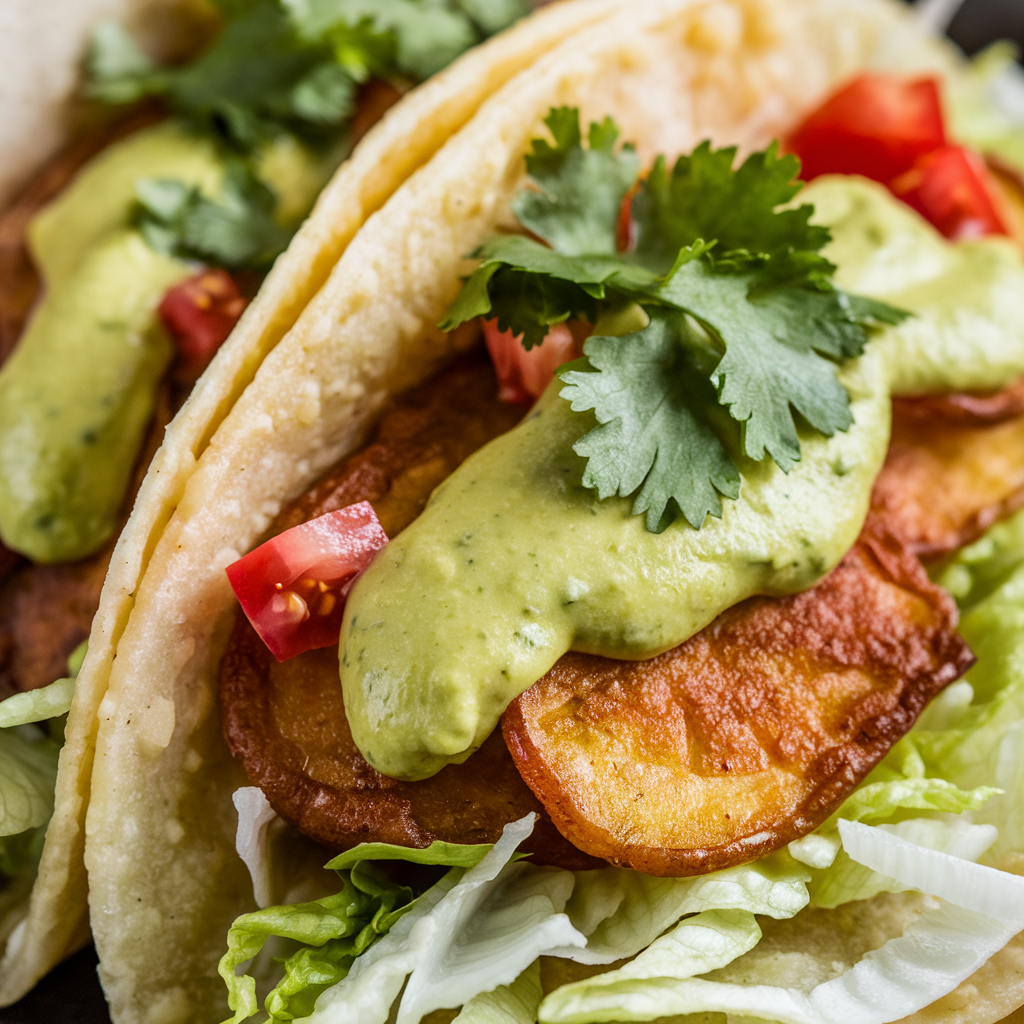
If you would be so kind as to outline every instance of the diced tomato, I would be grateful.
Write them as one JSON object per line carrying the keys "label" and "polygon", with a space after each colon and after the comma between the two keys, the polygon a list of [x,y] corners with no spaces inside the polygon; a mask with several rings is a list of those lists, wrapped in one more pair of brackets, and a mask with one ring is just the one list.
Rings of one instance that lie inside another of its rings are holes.
{"label": "diced tomato", "polygon": [[889,186],[894,194],[919,212],[948,238],[955,240],[971,239],[993,234],[1009,234],[994,200],[986,165],[978,154],[962,147],[946,146],[924,156],[908,171],[891,182]]}
{"label": "diced tomato", "polygon": [[197,379],[234,328],[247,303],[232,278],[225,270],[207,269],[171,288],[160,303],[158,312],[177,346],[180,356],[176,374],[183,380],[193,381]]}
{"label": "diced tomato", "polygon": [[519,338],[513,336],[511,331],[500,332],[496,320],[488,320],[483,322],[485,339],[499,382],[499,400],[517,405],[531,403],[542,394],[559,366],[579,355],[579,349],[568,326],[564,323],[551,326],[542,344],[528,351],[524,349]]}
{"label": "diced tomato", "polygon": [[938,81],[934,78],[907,79],[899,76],[863,74],[859,76],[831,96],[791,133],[787,141],[787,148],[801,158],[803,168],[801,177],[808,181],[824,173],[859,174],[884,183],[911,168],[918,158],[946,143]]}
{"label": "diced tomato", "polygon": [[227,576],[246,616],[279,662],[309,650],[338,643],[345,598],[356,578],[389,541],[370,503],[365,501],[320,516],[272,538],[226,569]]}

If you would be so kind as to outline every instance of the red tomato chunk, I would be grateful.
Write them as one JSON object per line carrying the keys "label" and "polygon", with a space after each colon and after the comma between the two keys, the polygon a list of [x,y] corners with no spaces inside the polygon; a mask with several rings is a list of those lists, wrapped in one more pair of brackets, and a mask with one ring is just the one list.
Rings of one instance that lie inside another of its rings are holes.
{"label": "red tomato chunk", "polygon": [[911,168],[918,158],[946,143],[938,83],[934,78],[905,79],[896,75],[865,75],[858,77],[835,93],[810,115],[788,138],[788,148],[800,157],[803,166],[802,177],[808,181],[824,173],[859,174],[884,183]]}
{"label": "red tomato chunk", "polygon": [[320,516],[277,535],[228,567],[226,573],[245,614],[276,659],[281,662],[308,650],[337,644],[346,595],[357,577],[389,541],[370,503],[365,501]]}
{"label": "red tomato chunk", "polygon": [[908,171],[890,183],[890,188],[896,196],[918,211],[949,239],[959,240],[977,238],[992,234],[1008,234],[1007,229],[993,199],[989,184],[989,171],[979,155],[961,147],[947,146],[925,155]]}
{"label": "red tomato chunk", "polygon": [[531,403],[540,396],[553,378],[558,367],[580,354],[569,327],[564,323],[551,326],[542,344],[528,351],[523,348],[519,337],[514,337],[511,331],[500,332],[496,320],[486,320],[484,324],[484,336],[495,370],[499,385],[499,399],[504,402],[519,404]]}
{"label": "red tomato chunk", "polygon": [[786,145],[803,161],[802,177],[807,181],[823,173],[859,174],[886,184],[892,193],[919,212],[947,238],[958,240],[1009,233],[991,188],[989,174],[982,158],[971,150],[946,143],[938,83],[933,77],[908,80],[888,75],[861,75],[829,98],[790,135]]}
{"label": "red tomato chunk", "polygon": [[159,314],[175,342],[179,352],[178,376],[184,380],[193,381],[197,379],[234,328],[246,305],[246,300],[240,293],[232,277],[224,270],[207,269],[175,286],[166,293],[158,308]]}

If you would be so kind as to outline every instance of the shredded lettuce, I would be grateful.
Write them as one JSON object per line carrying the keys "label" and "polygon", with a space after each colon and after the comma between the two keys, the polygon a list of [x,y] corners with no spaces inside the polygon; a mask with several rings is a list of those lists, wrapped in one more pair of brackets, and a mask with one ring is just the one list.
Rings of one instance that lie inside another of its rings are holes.
{"label": "shredded lettuce", "polygon": [[[653,943],[637,957],[620,969],[559,988],[542,1003],[543,1020],[562,1021],[645,1020],[664,1015],[660,1008],[661,992],[666,988],[671,991],[674,982],[723,967],[756,945],[762,934],[753,913],[733,909],[729,911],[706,911],[685,920]],[[651,1010],[650,1016],[623,1016],[642,1006],[641,1014]]]}
{"label": "shredded lettuce", "polygon": [[[329,863],[349,884],[338,896],[292,907],[274,908],[237,919],[221,967],[237,1022],[257,1012],[254,979],[236,975],[237,968],[257,954],[270,934],[298,940],[305,945],[285,963],[285,977],[265,1002],[271,1021],[308,1016],[317,1024],[385,1024],[398,997],[397,1024],[414,1024],[433,1009],[462,1006],[466,1021],[517,1021],[530,1001],[523,973],[541,955],[568,957],[587,964],[607,964],[641,952],[654,971],[663,945],[691,946],[701,956],[696,936],[709,935],[720,925],[729,933],[717,942],[714,964],[739,954],[760,935],[753,914],[789,918],[807,904],[809,872],[791,858],[781,856],[695,878],[657,878],[617,868],[575,873],[516,861],[514,850],[532,830],[532,819],[511,824],[494,848],[436,844],[428,850],[412,850],[380,844],[364,844]],[[380,864],[385,858],[453,866],[449,873],[414,900],[410,891],[397,895],[385,886],[371,895],[366,877],[382,886]],[[363,924],[385,900],[387,908],[370,931]],[[658,935],[683,919],[683,923],[657,943]]]}
{"label": "shredded lettuce", "polygon": [[6,729],[38,722],[66,714],[70,709],[75,683],[74,676],[57,680],[44,687],[16,694],[0,702],[0,728]]}
{"label": "shredded lettuce", "polygon": [[248,869],[253,883],[254,899],[262,910],[272,902],[269,858],[268,853],[268,829],[277,816],[263,792],[257,787],[243,787],[234,792],[232,800],[238,814],[238,824],[236,832],[236,851]]}
{"label": "shredded lettuce", "polygon": [[19,727],[0,732],[0,836],[11,836],[39,826],[48,821],[53,809],[53,798],[59,748],[45,737],[41,732],[30,727]]}
{"label": "shredded lettuce", "polygon": [[577,873],[577,883],[565,911],[576,928],[587,937],[586,947],[552,950],[548,955],[562,956],[584,964],[606,964],[629,957],[648,947],[661,933],[687,915],[709,910],[742,910],[779,919],[791,917],[809,902],[806,884],[811,876],[801,866],[774,856],[750,864],[690,878],[660,878],[625,869],[613,868]]}
{"label": "shredded lettuce", "polygon": [[961,551],[941,573],[938,581],[949,586],[963,609],[960,631],[979,658],[956,694],[934,715],[929,716],[903,742],[914,744],[929,774],[940,777],[963,789],[991,785],[1001,790],[976,811],[974,821],[995,825],[1000,833],[989,854],[994,861],[1008,852],[1024,850],[1024,513],[993,528],[977,543]]}
{"label": "shredded lettuce", "polygon": [[500,986],[492,991],[481,993],[464,1006],[453,1024],[534,1024],[542,997],[539,960],[535,962],[509,986]]}
{"label": "shredded lettuce", "polygon": [[[69,677],[38,689],[16,694],[0,702],[0,888],[6,879],[14,878],[34,870],[40,856],[46,826],[53,811],[54,793],[60,748],[63,738],[63,717],[70,709],[76,678],[88,646],[84,642],[77,647],[68,660]],[[35,724],[50,719],[49,731],[44,731]]]}
{"label": "shredded lettuce", "polygon": [[[264,1006],[271,1020],[289,1020],[311,1015],[317,996],[346,977],[355,959],[365,953],[405,915],[421,911],[435,891],[441,894],[452,886],[465,868],[482,860],[491,847],[435,843],[423,850],[409,850],[384,844],[363,844],[329,862],[327,867],[337,872],[342,882],[341,892],[307,903],[270,907],[237,918],[228,933],[228,948],[218,967],[227,988],[232,1024],[248,1019],[259,1011],[254,978],[238,970],[257,955],[272,936],[303,944],[283,963],[284,977],[268,996]],[[453,867],[445,877],[418,899],[410,888],[392,881],[378,864],[388,860],[404,860],[420,864]]]}
{"label": "shredded lettuce", "polygon": [[478,994],[512,982],[541,955],[552,949],[586,942],[563,911],[575,881],[572,872],[513,862],[515,850],[533,829],[534,814],[505,827],[502,837],[479,863],[454,881],[451,872],[442,881],[453,881],[437,899],[433,896],[441,883],[423,895],[423,905],[407,915],[368,955],[357,960],[347,978],[321,996],[311,1020],[317,1024],[387,1024],[394,999],[402,992],[395,1017],[397,1024],[416,1024],[432,1010],[468,1004]]}
{"label": "shredded lettuce", "polygon": [[[542,1002],[539,1018],[543,1024],[596,1024],[608,1021],[645,1021],[676,1014],[719,1012],[768,1019],[790,1024],[882,1024],[917,1011],[964,980],[1024,925],[1024,879],[970,863],[945,853],[927,850],[887,830],[843,820],[838,826],[845,850],[853,860],[904,885],[941,896],[947,902],[927,909],[902,934],[861,959],[853,968],[807,992],[768,985],[743,985],[692,977],[688,972],[702,954],[711,964],[716,950],[726,957],[730,951],[722,926],[713,934],[697,937],[698,953],[684,945],[675,950],[663,943],[659,978],[618,992],[613,1000],[602,1000],[601,985],[584,995],[578,985],[559,989]],[[740,922],[732,922],[734,944],[738,947],[743,941]]]}
{"label": "shredded lettuce", "polygon": [[[997,831],[993,826],[973,824],[962,817],[950,815],[948,820],[917,818],[878,827],[925,848],[945,852],[962,859],[976,861],[995,843]],[[811,882],[811,907],[834,908],[849,902],[868,899],[881,893],[903,891],[906,887],[892,878],[881,874],[852,859],[845,850],[841,850],[832,864]]]}

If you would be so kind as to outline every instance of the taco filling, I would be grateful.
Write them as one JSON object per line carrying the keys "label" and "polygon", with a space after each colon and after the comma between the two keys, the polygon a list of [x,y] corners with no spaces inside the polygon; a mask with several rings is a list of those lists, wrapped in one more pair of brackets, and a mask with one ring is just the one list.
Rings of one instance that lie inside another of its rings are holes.
{"label": "taco filling", "polygon": [[[1012,245],[969,240],[1010,233],[1004,201],[980,159],[947,143],[934,81],[862,76],[826,101],[787,141],[821,180],[798,191],[799,163],[771,148],[735,166],[735,151],[701,146],[669,170],[660,158],[642,175],[611,121],[592,124],[585,142],[576,110],[554,109],[526,161],[532,182],[512,203],[519,228],[487,240],[443,328],[479,317],[492,369],[478,351],[395,404],[366,446],[279,513],[266,543],[227,570],[241,604],[220,670],[220,716],[226,742],[275,812],[339,856],[328,864],[345,882],[339,896],[245,915],[233,927],[222,969],[237,1022],[256,1011],[251,980],[234,973],[273,934],[304,942],[264,1005],[273,1019],[344,1020],[378,986],[368,1020],[383,1020],[404,982],[398,1021],[459,1005],[468,1022],[489,1007],[522,1021],[645,1020],[704,1010],[751,1013],[759,1004],[736,984],[685,980],[723,968],[759,943],[755,913],[781,920],[915,886],[873,873],[875,840],[847,822],[889,822],[901,854],[935,848],[975,861],[995,838],[969,815],[997,795],[980,775],[965,789],[941,776],[940,740],[911,729],[928,704],[976,663],[947,587],[963,549],[1024,505],[1024,351],[1013,323],[1024,275]],[[286,555],[298,530],[369,502],[385,535],[355,570],[303,570]],[[948,972],[924,996],[814,992],[806,1007],[773,987],[761,1012],[776,1020],[893,1019],[945,994],[967,975]],[[620,970],[561,988],[532,962],[542,953],[592,965],[640,955]],[[482,951],[446,932],[441,910],[504,880],[473,912]],[[650,888],[647,925],[615,944],[613,934],[630,886]],[[450,867],[431,888],[383,868],[382,860]],[[516,847],[534,863],[580,872],[564,888],[507,857]],[[914,124],[857,119],[871,103],[918,111]],[[417,947],[414,936],[434,914],[443,952]],[[599,877],[615,895],[603,919],[586,895]],[[266,859],[265,819],[247,856],[255,880]],[[489,912],[516,921],[515,934],[486,938]],[[703,879],[741,893],[697,896]],[[529,890],[546,907],[535,920],[524,910]],[[885,945],[901,979],[907,951]],[[507,964],[472,968],[502,947]],[[325,925],[313,939],[302,915]],[[349,922],[326,925],[345,906]]]}

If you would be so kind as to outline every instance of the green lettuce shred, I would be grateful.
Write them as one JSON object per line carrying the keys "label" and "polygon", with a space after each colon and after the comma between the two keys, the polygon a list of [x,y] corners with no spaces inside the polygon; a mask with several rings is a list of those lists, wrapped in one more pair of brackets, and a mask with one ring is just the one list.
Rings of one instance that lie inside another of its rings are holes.
{"label": "green lettuce shred", "polygon": [[228,991],[228,1001],[233,1014],[228,1024],[238,1024],[259,1012],[255,980],[250,974],[238,973],[241,966],[257,956],[271,937],[301,943],[302,947],[281,961],[285,975],[266,998],[264,1007],[271,1021],[286,1021],[311,1015],[317,996],[346,977],[354,959],[367,950],[416,904],[414,889],[391,880],[380,864],[393,861],[463,870],[476,865],[492,847],[488,845],[464,845],[436,842],[424,849],[410,849],[382,843],[363,844],[334,858],[325,867],[336,872],[343,883],[339,893],[306,903],[271,907],[238,917],[228,932],[228,948],[218,967]]}
{"label": "green lettuce shred", "polygon": [[[68,662],[69,677],[34,690],[16,694],[0,702],[0,889],[7,881],[34,871],[40,855],[47,825],[53,812],[55,784],[65,716],[70,708],[77,674],[85,657],[87,645],[84,641],[70,656]],[[49,731],[45,731],[35,725],[50,719]]]}
{"label": "green lettuce shred", "polygon": [[539,960],[534,962],[511,985],[498,987],[491,991],[478,995],[463,1007],[453,1024],[534,1024],[542,998],[542,991]]}

